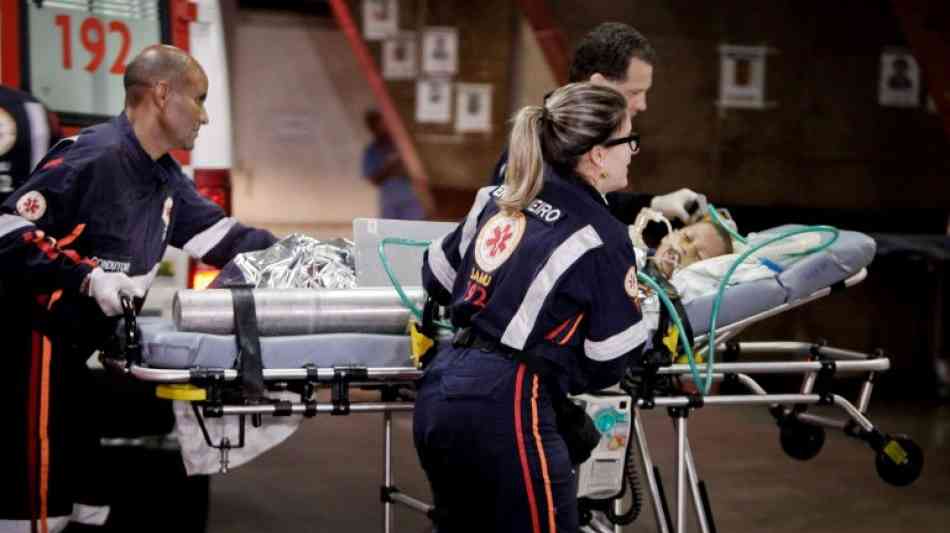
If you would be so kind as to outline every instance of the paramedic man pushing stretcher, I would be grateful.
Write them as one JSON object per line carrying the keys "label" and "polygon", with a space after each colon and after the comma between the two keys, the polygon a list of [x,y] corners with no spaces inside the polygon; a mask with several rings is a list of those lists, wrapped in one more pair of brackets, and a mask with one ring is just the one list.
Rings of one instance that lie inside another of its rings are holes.
{"label": "paramedic man pushing stretcher", "polygon": [[269,232],[243,226],[201,195],[168,154],[171,149],[192,149],[200,127],[209,121],[204,106],[209,81],[199,63],[182,50],[161,44],[146,49],[127,66],[124,79],[126,94],[125,111],[112,121],[83,130],[75,140],[61,142],[43,159],[29,181],[11,195],[0,210],[0,277],[12,293],[3,303],[4,355],[0,402],[10,414],[0,450],[0,532],[31,531],[31,521],[46,515],[50,532],[63,528],[70,516],[89,525],[103,522],[108,509],[73,504],[89,504],[90,486],[98,475],[95,454],[99,439],[93,428],[96,412],[86,401],[90,379],[85,360],[113,333],[120,310],[120,292],[142,298],[153,280],[167,245],[175,246],[210,264],[223,265],[239,252],[268,248],[276,239]]}
{"label": "paramedic man pushing stretcher", "polygon": [[[615,89],[626,98],[631,120],[637,115],[647,110],[647,95],[652,86],[654,67],[657,61],[657,54],[650,42],[636,29],[626,24],[617,22],[604,22],[591,31],[578,43],[573,55],[569,76],[569,82],[589,82]],[[624,223],[632,225],[642,207],[649,207],[664,214],[669,219],[678,219],[684,224],[695,221],[702,215],[701,209],[696,209],[691,215],[687,208],[700,202],[700,195],[689,189],[683,188],[670,193],[652,197],[642,194],[618,191],[607,194],[606,198],[611,212]],[[507,157],[505,152],[498,162],[493,173],[492,184],[502,183]]]}
{"label": "paramedic man pushing stretcher", "polygon": [[624,96],[613,89],[589,83],[575,83],[557,89],[541,107],[529,106],[518,112],[511,134],[510,157],[503,188],[483,187],[466,219],[456,230],[429,246],[423,265],[423,281],[428,294],[451,309],[454,326],[465,328],[452,344],[443,345],[419,382],[414,417],[414,436],[419,458],[433,488],[439,533],[478,532],[575,532],[578,527],[575,480],[572,465],[583,459],[569,453],[569,432],[560,430],[555,408],[566,400],[565,395],[601,389],[619,381],[630,357],[638,354],[648,334],[637,301],[636,260],[627,227],[611,216],[603,194],[625,187],[631,156],[638,150]]}

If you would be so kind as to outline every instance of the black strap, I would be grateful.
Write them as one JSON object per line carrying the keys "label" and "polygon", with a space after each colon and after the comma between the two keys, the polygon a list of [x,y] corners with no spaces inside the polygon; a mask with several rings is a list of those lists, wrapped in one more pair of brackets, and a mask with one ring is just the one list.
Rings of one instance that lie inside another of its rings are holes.
{"label": "black strap", "polygon": [[[691,346],[694,342],[694,333],[686,311],[682,301],[676,289],[656,267],[653,262],[648,261],[644,268],[644,272],[656,281],[669,298],[681,320],[685,331],[681,333],[682,343],[689,343]],[[654,348],[663,346],[662,342],[670,326],[672,319],[668,309],[660,302],[660,310],[658,326],[654,334],[653,344]]]}
{"label": "black strap", "polygon": [[231,286],[234,314],[235,336],[238,351],[238,355],[236,363],[241,379],[244,396],[250,403],[254,403],[262,399],[266,390],[263,380],[263,369],[255,303],[251,285]]}

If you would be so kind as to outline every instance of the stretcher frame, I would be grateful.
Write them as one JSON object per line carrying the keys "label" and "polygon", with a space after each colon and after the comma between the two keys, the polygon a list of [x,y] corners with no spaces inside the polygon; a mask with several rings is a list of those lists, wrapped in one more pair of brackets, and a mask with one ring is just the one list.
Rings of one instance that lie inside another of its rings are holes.
{"label": "stretcher frame", "polygon": [[[758,353],[791,355],[810,359],[805,361],[714,363],[712,379],[733,381],[745,386],[752,395],[685,395],[659,396],[649,389],[635,397],[634,437],[647,480],[658,533],[685,533],[688,490],[702,533],[716,532],[708,496],[698,474],[688,441],[687,420],[689,413],[710,406],[767,405],[781,427],[825,427],[842,430],[845,434],[868,442],[881,459],[884,448],[897,440],[879,431],[866,416],[876,374],[890,369],[890,360],[879,352],[872,355],[802,342],[732,342],[734,338],[752,324],[864,281],[868,271],[863,269],[843,281],[777,307],[718,328],[717,348],[735,353]],[[406,394],[423,372],[413,367],[312,367],[262,370],[265,382],[289,384],[301,397],[301,402],[275,401],[250,405],[228,402],[222,392],[239,384],[240,371],[230,368],[162,369],[143,366],[133,317],[127,317],[125,347],[118,353],[103,353],[103,365],[142,381],[163,384],[191,384],[208,389],[208,399],[191,403],[208,445],[220,451],[222,473],[228,470],[228,450],[242,445],[247,416],[253,425],[260,425],[262,415],[314,417],[319,414],[383,413],[383,476],[380,494],[384,508],[382,529],[386,533],[392,532],[392,505],[399,504],[434,518],[435,507],[401,492],[394,483],[392,456],[392,413],[413,410],[412,396]],[[674,422],[676,497],[675,515],[669,512],[658,471],[653,463],[639,414],[642,409],[667,408]],[[765,374],[803,374],[801,390],[795,394],[770,394],[750,376]],[[204,426],[203,417],[237,416],[240,424],[240,442],[232,443],[226,438],[214,444]],[[837,374],[866,372],[856,405],[832,391],[833,379]],[[898,484],[907,484],[918,476],[923,463],[920,448],[907,438],[897,437],[915,463],[898,470]],[[806,413],[807,405],[835,405],[845,413],[847,419],[834,419]],[[350,401],[350,387],[378,389],[382,396],[378,402]],[[620,531],[620,526],[612,525],[597,513],[581,530],[591,532]],[[686,376],[691,372],[688,365],[676,364],[655,369],[655,376]],[[315,391],[326,386],[332,392],[329,403],[316,400]],[[709,338],[705,335],[696,338],[696,349],[702,348]]]}

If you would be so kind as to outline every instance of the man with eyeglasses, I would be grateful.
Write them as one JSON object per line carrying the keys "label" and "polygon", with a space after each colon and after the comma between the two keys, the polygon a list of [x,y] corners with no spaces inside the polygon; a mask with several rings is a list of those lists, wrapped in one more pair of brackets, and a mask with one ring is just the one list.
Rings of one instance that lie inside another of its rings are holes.
{"label": "man with eyeglasses", "polygon": [[41,160],[31,177],[5,201],[0,209],[0,277],[11,290],[6,296],[0,318],[5,325],[5,367],[0,385],[0,402],[11,412],[0,450],[0,470],[5,474],[0,489],[0,533],[38,531],[87,531],[103,525],[110,511],[91,492],[102,472],[97,453],[99,444],[92,378],[85,361],[110,338],[122,311],[120,295],[131,296],[139,306],[157,272],[166,247],[172,245],[209,264],[222,266],[238,253],[265,248],[277,241],[270,232],[242,225],[200,194],[168,152],[193,148],[199,129],[209,121],[204,106],[209,80],[196,60],[180,49],[165,44],[148,47],[128,64],[124,75],[125,111],[109,122],[83,130],[77,137],[61,141]]}
{"label": "man with eyeglasses", "polygon": [[[576,48],[570,69],[569,82],[587,81],[611,87],[626,97],[631,120],[639,113],[647,110],[647,94],[653,83],[653,67],[657,59],[655,49],[642,34],[629,25],[616,22],[601,23],[585,37]],[[643,194],[624,192],[609,193],[606,197],[611,211],[615,217],[627,224],[632,224],[641,208],[649,207],[664,214],[669,219],[678,219],[685,224],[701,215],[699,208],[700,195],[689,189],[683,188],[671,193],[653,197]],[[501,184],[507,159],[506,152],[495,167],[492,184]],[[640,142],[638,138],[630,143],[635,155],[639,151]]]}

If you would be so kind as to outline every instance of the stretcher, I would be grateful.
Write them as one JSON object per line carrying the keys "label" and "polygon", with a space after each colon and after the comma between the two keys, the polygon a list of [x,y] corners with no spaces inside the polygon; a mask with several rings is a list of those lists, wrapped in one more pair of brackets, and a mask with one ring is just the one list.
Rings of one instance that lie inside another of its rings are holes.
{"label": "stretcher", "polygon": [[[783,449],[792,457],[804,460],[815,456],[824,444],[826,427],[867,443],[874,452],[877,471],[884,480],[895,485],[907,485],[919,476],[923,460],[920,448],[907,437],[884,434],[866,417],[875,375],[888,369],[890,362],[882,353],[866,354],[821,345],[796,342],[735,342],[735,338],[750,325],[861,282],[874,255],[874,241],[862,234],[842,231],[834,245],[800,260],[773,277],[726,288],[715,331],[717,348],[733,356],[758,353],[789,356],[789,361],[713,363],[711,378],[743,385],[750,394],[699,395],[677,385],[673,377],[687,378],[690,365],[651,362],[605,396],[621,394],[633,400],[632,436],[627,439],[623,484],[608,497],[581,500],[585,531],[616,530],[636,517],[640,509],[621,510],[622,494],[639,484],[632,466],[637,455],[645,476],[659,532],[686,531],[687,493],[691,497],[701,531],[716,531],[708,498],[698,477],[687,438],[687,414],[709,407],[744,405],[766,405],[777,420]],[[158,384],[172,397],[189,400],[199,423],[206,418],[235,417],[242,428],[236,443],[226,438],[216,441],[204,430],[206,443],[219,451],[222,472],[228,470],[228,452],[244,445],[245,424],[260,425],[263,415],[316,417],[319,413],[338,416],[369,412],[383,413],[384,459],[381,493],[385,507],[384,531],[391,531],[393,504],[400,504],[433,517],[435,508],[398,490],[392,472],[392,413],[412,410],[413,382],[422,374],[410,360],[411,336],[396,333],[346,332],[253,337],[259,342],[258,362],[249,359],[246,340],[239,335],[181,331],[171,322],[150,318],[137,319],[130,304],[118,342],[103,354],[103,363],[134,378]],[[637,412],[660,407],[667,407],[675,425],[675,507],[671,512]],[[708,322],[712,299],[696,298],[685,307],[696,334],[694,347],[700,351],[709,340]],[[762,374],[802,374],[801,389],[792,393],[770,394],[753,378]],[[835,376],[858,373],[865,377],[858,399],[854,403],[835,393]],[[835,405],[845,415],[839,420],[808,413],[808,405]],[[379,391],[375,401],[351,401],[350,391],[358,388]],[[260,395],[260,387],[294,394],[296,400],[272,400]],[[317,389],[330,389],[329,401],[318,401]],[[235,317],[235,324],[247,318]]]}

